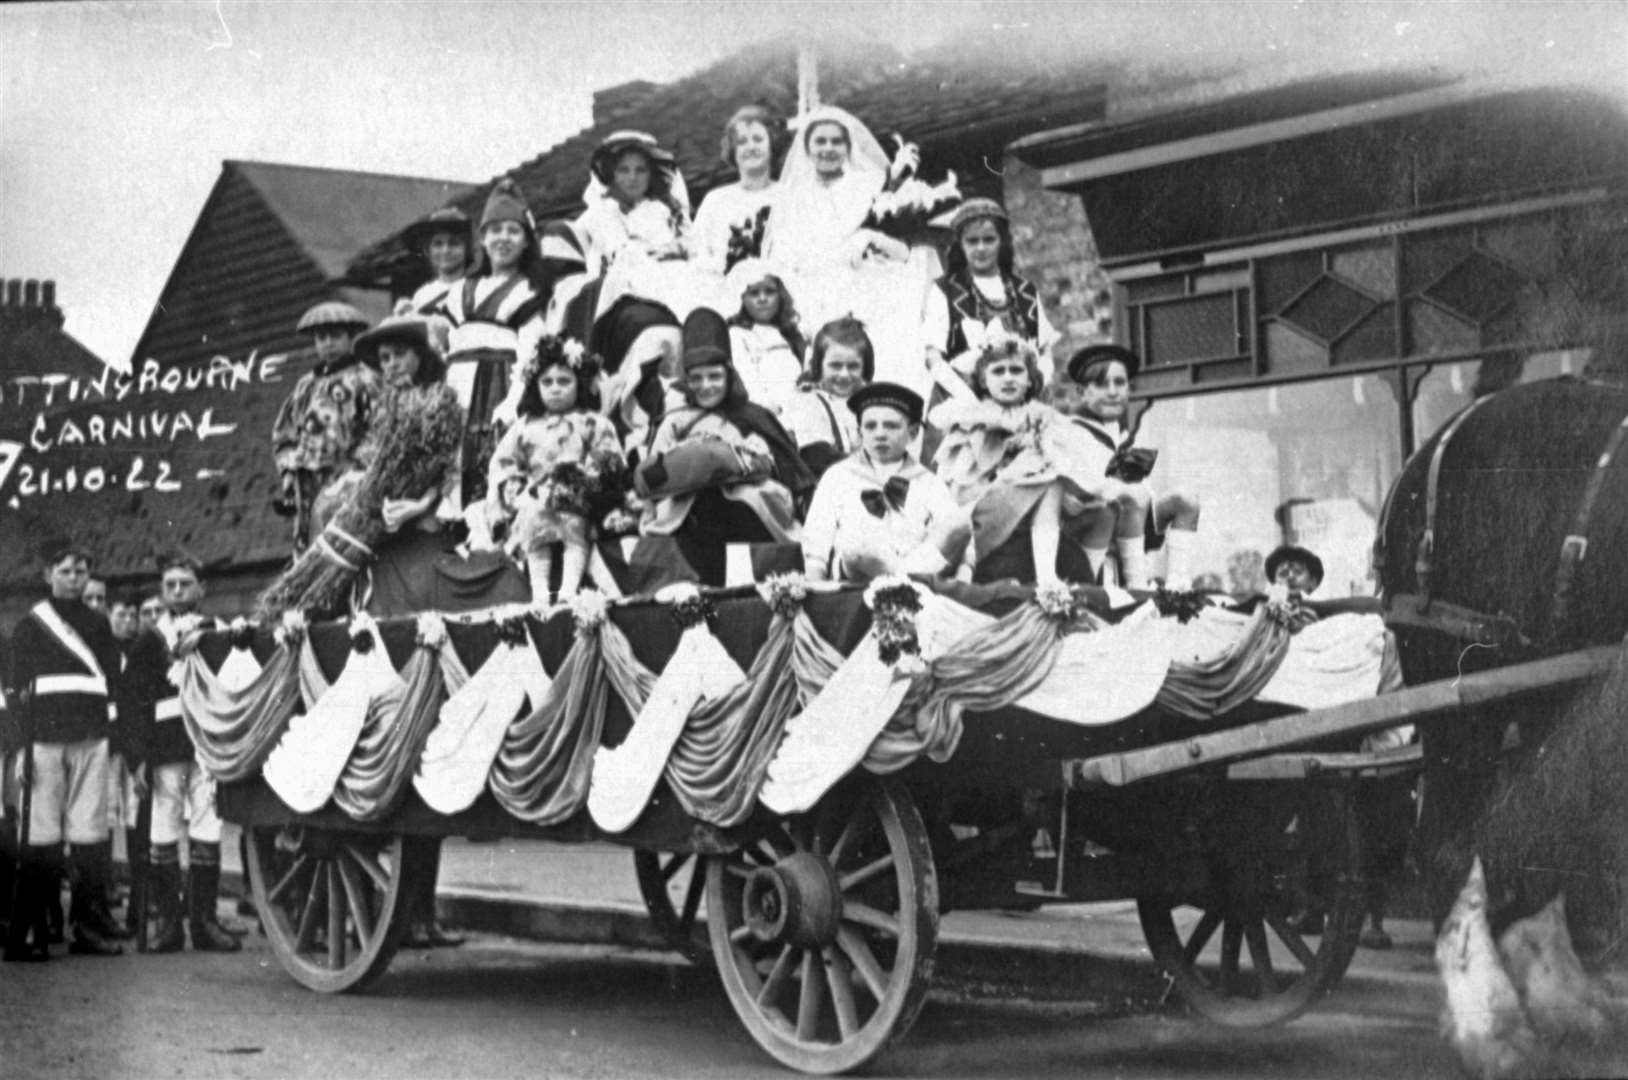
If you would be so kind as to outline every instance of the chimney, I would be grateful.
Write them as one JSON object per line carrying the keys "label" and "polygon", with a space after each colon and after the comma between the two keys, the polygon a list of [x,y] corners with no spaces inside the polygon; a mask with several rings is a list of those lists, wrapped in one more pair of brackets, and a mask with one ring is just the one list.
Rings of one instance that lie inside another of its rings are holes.
{"label": "chimney", "polygon": [[657,84],[644,80],[636,80],[594,92],[592,113],[594,125],[598,127],[616,124],[640,110],[654,99],[659,88]]}
{"label": "chimney", "polygon": [[63,312],[56,306],[55,281],[42,282],[36,279],[6,279],[4,283],[3,300],[0,300],[0,319],[12,326],[49,322],[54,328],[60,328],[65,320]]}

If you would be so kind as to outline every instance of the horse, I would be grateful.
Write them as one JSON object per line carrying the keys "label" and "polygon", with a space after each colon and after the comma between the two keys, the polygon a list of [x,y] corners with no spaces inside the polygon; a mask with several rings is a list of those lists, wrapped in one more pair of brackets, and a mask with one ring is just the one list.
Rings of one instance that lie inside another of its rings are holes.
{"label": "horse", "polygon": [[[1628,388],[1568,377],[1510,387],[1476,400],[1450,420],[1410,458],[1388,496],[1374,556],[1388,623],[1396,635],[1404,679],[1410,686],[1624,639],[1628,618]],[[1434,915],[1444,917],[1476,853],[1486,862],[1496,921],[1506,922],[1535,910],[1562,888],[1567,892],[1579,948],[1600,958],[1628,927],[1620,890],[1628,880],[1628,726],[1618,720],[1628,703],[1628,668],[1620,658],[1615,670],[1580,693],[1544,694],[1434,721],[1423,727],[1424,793],[1419,832]]]}

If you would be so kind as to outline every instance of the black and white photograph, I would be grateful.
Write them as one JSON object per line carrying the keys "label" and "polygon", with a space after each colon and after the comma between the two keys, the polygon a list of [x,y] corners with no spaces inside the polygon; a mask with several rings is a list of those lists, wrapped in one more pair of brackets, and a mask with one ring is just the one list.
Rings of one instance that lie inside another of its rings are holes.
{"label": "black and white photograph", "polygon": [[63,0],[0,5],[0,1077],[40,1080],[888,1077],[1173,1080],[1521,1080],[1628,1075],[1628,2],[1600,0]]}

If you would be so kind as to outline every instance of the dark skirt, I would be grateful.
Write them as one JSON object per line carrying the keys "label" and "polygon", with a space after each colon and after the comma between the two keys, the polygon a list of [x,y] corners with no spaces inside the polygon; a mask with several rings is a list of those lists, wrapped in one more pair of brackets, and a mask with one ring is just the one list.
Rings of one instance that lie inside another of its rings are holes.
{"label": "dark skirt", "polygon": [[503,604],[531,602],[531,591],[523,573],[501,552],[478,552],[465,559],[449,548],[449,534],[408,528],[381,545],[367,575],[365,609],[376,617],[403,616],[425,611],[462,612]]}

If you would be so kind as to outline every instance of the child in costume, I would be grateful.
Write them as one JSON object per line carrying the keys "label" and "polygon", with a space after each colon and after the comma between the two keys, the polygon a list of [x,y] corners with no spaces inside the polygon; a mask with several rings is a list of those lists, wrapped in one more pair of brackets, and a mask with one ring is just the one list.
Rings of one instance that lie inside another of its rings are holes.
{"label": "child in costume", "polygon": [[799,542],[802,534],[796,514],[797,501],[812,489],[815,479],[798,456],[794,442],[770,411],[750,401],[731,359],[727,326],[717,312],[700,307],[684,322],[682,363],[686,404],[663,417],[635,476],[639,494],[648,500],[639,529],[644,536],[671,536],[704,585],[724,584],[728,543]]}
{"label": "child in costume", "polygon": [[1136,354],[1116,344],[1095,344],[1079,350],[1068,362],[1068,374],[1079,390],[1071,428],[1069,476],[1075,484],[1087,490],[1096,487],[1110,507],[1094,509],[1079,518],[1080,527],[1072,532],[1096,573],[1101,571],[1111,542],[1118,555],[1121,586],[1138,589],[1147,585],[1146,550],[1163,546],[1167,554],[1165,584],[1171,588],[1186,588],[1189,581],[1188,561],[1196,536],[1200,507],[1197,499],[1180,491],[1158,496],[1147,482],[1157,453],[1133,446],[1134,432],[1127,424],[1131,383],[1141,364]]}
{"label": "child in costume", "polygon": [[929,292],[923,314],[923,330],[929,365],[937,382],[956,377],[941,368],[947,362],[961,379],[968,378],[986,335],[994,330],[1033,343],[1044,359],[1060,336],[1048,321],[1034,285],[1015,273],[1013,246],[1007,212],[991,198],[973,198],[962,204],[951,221],[952,241],[946,259],[947,273],[936,280],[934,289]]}
{"label": "child in costume", "polygon": [[1035,346],[1020,339],[996,335],[987,340],[971,373],[976,400],[952,399],[933,409],[929,422],[943,433],[934,464],[957,503],[972,515],[974,581],[991,581],[1006,577],[1047,585],[1077,574],[1077,568],[1058,564],[1061,499],[1066,480],[1063,467],[1067,459],[1063,418],[1037,399],[1043,384]]}
{"label": "child in costume", "polygon": [[380,388],[376,368],[360,361],[352,349],[357,335],[367,329],[367,319],[351,304],[330,300],[305,311],[297,325],[297,331],[311,334],[317,360],[313,369],[302,376],[280,408],[272,428],[273,451],[281,483],[277,511],[293,518],[295,550],[303,550],[311,536],[310,512],[317,494],[340,473],[363,464],[358,456]]}
{"label": "child in costume", "polygon": [[466,413],[466,429],[461,460],[463,505],[469,505],[483,494],[491,447],[512,417],[521,358],[530,356],[544,331],[543,314],[549,299],[549,284],[539,260],[537,231],[521,190],[513,180],[505,178],[493,186],[479,225],[485,265],[450,291],[443,306],[450,326],[446,380]]}
{"label": "child in costume", "polygon": [[865,580],[889,574],[938,574],[958,563],[970,535],[970,525],[943,482],[915,459],[909,448],[920,433],[924,405],[920,396],[898,384],[877,382],[855,391],[846,403],[858,420],[861,448],[832,465],[821,478],[806,519],[802,541],[805,572],[811,580]]}
{"label": "child in costume", "polygon": [[629,246],[655,259],[685,259],[689,219],[688,196],[672,154],[661,147],[653,136],[643,132],[623,131],[609,135],[595,152],[590,165],[591,179],[584,197],[587,208],[577,220],[577,229],[587,238],[589,272],[601,271]]}
{"label": "child in costume", "polygon": [[785,423],[796,441],[800,455],[816,477],[859,445],[857,421],[846,403],[852,393],[875,378],[874,349],[863,324],[850,316],[827,322],[815,336],[810,352],[802,392],[789,402]]}
{"label": "child in costume", "polygon": [[526,384],[518,406],[519,420],[505,435],[494,452],[486,507],[488,520],[508,525],[507,547],[526,559],[534,598],[547,596],[557,548],[561,549],[559,598],[574,597],[580,586],[589,555],[591,511],[598,498],[608,490],[619,501],[624,463],[614,425],[599,412],[598,363],[576,340],[545,337],[526,371]]}
{"label": "child in costume", "polygon": [[588,274],[603,277],[597,305],[601,314],[621,296],[631,295],[661,303],[682,317],[701,302],[702,281],[688,260],[691,226],[688,193],[672,156],[647,133],[623,130],[607,137],[592,157],[590,182],[583,198],[587,208],[575,223],[586,244]]}
{"label": "child in costume", "polygon": [[740,309],[730,320],[730,336],[734,362],[751,399],[783,418],[797,393],[797,384],[802,371],[802,357],[806,344],[798,327],[797,313],[783,280],[759,259],[747,259],[737,264],[727,278],[728,294],[740,297]]}
{"label": "child in costume", "polygon": [[405,306],[405,312],[421,315],[443,314],[450,294],[478,264],[478,248],[474,245],[472,224],[467,214],[453,206],[437,210],[410,228],[407,237],[408,245],[420,251],[433,276],[415,291]]}

